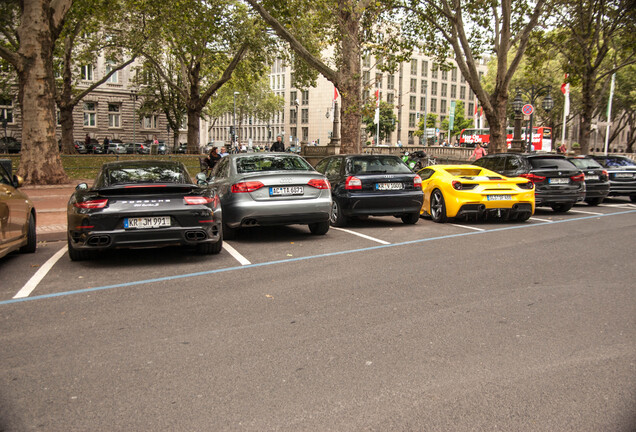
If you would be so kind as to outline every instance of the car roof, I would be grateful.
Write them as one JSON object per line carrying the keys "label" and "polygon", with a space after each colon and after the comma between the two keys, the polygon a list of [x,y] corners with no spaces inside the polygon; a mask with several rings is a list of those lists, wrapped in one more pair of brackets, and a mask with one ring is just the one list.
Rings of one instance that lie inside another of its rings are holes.
{"label": "car roof", "polygon": [[164,167],[172,167],[183,166],[182,162],[174,160],[127,160],[123,161],[119,161],[107,162],[102,165],[102,169],[118,169],[138,166],[145,167],[157,166]]}

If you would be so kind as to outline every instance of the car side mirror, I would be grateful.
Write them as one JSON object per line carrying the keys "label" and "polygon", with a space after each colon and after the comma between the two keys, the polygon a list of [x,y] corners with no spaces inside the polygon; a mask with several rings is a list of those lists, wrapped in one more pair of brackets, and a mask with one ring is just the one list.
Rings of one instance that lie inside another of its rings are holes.
{"label": "car side mirror", "polygon": [[24,180],[21,176],[15,175],[13,177],[13,184],[15,188],[19,188],[20,187],[24,184]]}
{"label": "car side mirror", "polygon": [[77,185],[75,189],[78,191],[88,190],[88,184],[86,183],[81,183]]}

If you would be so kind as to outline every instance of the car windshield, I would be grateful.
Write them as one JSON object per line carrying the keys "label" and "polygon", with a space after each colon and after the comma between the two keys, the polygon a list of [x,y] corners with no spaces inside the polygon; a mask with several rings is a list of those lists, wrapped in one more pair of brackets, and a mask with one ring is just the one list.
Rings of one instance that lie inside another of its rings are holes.
{"label": "car windshield", "polygon": [[636,166],[635,162],[627,158],[621,157],[609,157],[598,160],[603,166],[607,168],[622,167],[632,167]]}
{"label": "car windshield", "polygon": [[366,173],[411,173],[408,167],[404,164],[400,158],[393,156],[363,156],[352,158],[350,162],[351,170],[351,174]]}
{"label": "car windshield", "polygon": [[191,183],[189,176],[182,166],[175,164],[164,164],[160,165],[119,165],[107,168],[104,177],[108,186],[114,186],[123,184],[140,183],[167,183],[182,184]]}
{"label": "car windshield", "polygon": [[593,159],[583,158],[572,158],[574,159],[569,159],[577,168],[582,169],[600,169],[602,168],[600,164],[594,160]]}
{"label": "car windshield", "polygon": [[304,159],[290,155],[260,155],[256,156],[241,157],[236,160],[237,172],[241,174],[244,173],[271,171],[313,171],[313,168]]}
{"label": "car windshield", "polygon": [[537,157],[539,158],[529,158],[530,163],[533,169],[558,169],[571,170],[576,167],[566,159],[562,158]]}

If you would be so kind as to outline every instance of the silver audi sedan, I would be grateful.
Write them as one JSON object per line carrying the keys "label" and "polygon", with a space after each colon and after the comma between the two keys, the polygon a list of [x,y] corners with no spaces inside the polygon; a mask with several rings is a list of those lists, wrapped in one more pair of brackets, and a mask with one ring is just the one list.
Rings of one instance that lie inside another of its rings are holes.
{"label": "silver audi sedan", "polygon": [[238,230],[245,227],[302,224],[307,224],[312,234],[325,235],[329,229],[329,220],[332,202],[330,184],[324,175],[320,174],[302,157],[291,153],[239,153],[223,157],[215,166],[207,182],[216,189],[220,198],[223,215],[223,235],[226,240],[234,238]]}

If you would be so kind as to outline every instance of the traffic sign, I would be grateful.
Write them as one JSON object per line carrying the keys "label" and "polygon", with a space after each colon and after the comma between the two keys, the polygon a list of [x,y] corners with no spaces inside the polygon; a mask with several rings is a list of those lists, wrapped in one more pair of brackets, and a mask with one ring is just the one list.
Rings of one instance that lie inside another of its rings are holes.
{"label": "traffic sign", "polygon": [[522,109],[522,113],[526,115],[531,115],[534,111],[534,107],[530,104],[525,104]]}

